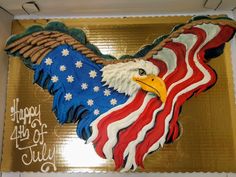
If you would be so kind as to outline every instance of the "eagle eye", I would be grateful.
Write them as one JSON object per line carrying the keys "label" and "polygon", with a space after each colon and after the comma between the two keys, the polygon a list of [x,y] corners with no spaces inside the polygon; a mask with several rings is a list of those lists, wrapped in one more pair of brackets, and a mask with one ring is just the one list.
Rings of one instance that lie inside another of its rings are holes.
{"label": "eagle eye", "polygon": [[146,71],[144,69],[140,68],[139,69],[138,71],[140,76],[146,75]]}

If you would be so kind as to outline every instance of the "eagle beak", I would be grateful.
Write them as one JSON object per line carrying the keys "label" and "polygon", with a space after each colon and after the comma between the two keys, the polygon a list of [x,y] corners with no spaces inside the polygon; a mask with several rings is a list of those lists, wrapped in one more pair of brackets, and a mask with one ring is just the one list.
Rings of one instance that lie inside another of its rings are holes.
{"label": "eagle beak", "polygon": [[137,77],[133,77],[133,80],[139,84],[143,90],[150,92],[152,92],[156,94],[164,104],[166,100],[167,95],[166,86],[163,80],[160,78],[154,75],[145,75],[147,76]]}

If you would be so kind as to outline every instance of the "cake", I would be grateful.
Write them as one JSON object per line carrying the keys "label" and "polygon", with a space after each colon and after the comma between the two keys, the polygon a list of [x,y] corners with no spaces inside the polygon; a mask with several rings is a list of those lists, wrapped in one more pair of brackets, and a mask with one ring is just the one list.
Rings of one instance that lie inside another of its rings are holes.
{"label": "cake", "polygon": [[23,33],[12,36],[7,42],[6,48],[7,54],[21,57],[25,65],[34,71],[34,82],[49,92],[54,97],[52,108],[60,124],[71,123],[77,123],[77,133],[79,138],[84,139],[86,143],[93,143],[97,154],[102,158],[114,160],[116,170],[126,171],[135,170],[138,166],[143,167],[143,162],[146,156],[164,146],[164,144],[174,142],[181,133],[178,118],[182,104],[192,96],[206,90],[215,84],[217,78],[215,72],[207,63],[211,59],[223,54],[224,44],[233,37],[236,27],[235,21],[226,17],[213,18],[205,16],[191,18],[189,22],[177,26],[168,34],[157,38],[153,43],[146,46],[132,56],[125,55],[118,60],[112,56],[102,54],[96,46],[87,41],[85,33],[79,29],[70,29],[60,22],[50,22],[45,27],[33,26]]}

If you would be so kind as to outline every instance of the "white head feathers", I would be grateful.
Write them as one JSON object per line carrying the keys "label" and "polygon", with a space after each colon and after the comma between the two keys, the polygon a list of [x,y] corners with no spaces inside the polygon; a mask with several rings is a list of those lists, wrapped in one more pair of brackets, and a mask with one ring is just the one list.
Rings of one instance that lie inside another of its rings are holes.
{"label": "white head feathers", "polygon": [[136,77],[143,77],[145,76],[141,76],[139,72],[140,70],[141,69],[145,71],[146,75],[151,74],[157,75],[159,72],[159,70],[155,65],[148,61],[140,60],[136,60],[127,62],[123,63],[111,64],[103,67],[101,71],[103,72],[102,77],[102,81],[110,88],[112,88],[116,90],[121,93],[124,93],[128,95],[132,95],[137,92],[140,88],[139,84],[138,84],[131,78]]}

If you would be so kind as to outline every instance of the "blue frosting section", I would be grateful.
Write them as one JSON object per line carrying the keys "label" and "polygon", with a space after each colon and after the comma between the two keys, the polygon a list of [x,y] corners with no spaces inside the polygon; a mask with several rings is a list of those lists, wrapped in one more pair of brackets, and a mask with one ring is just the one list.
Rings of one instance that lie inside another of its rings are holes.
{"label": "blue frosting section", "polygon": [[101,70],[102,66],[95,63],[79,52],[67,45],[61,45],[52,51],[42,60],[41,64],[32,66],[35,72],[34,77],[34,82],[41,86],[43,88],[48,90],[54,96],[53,105],[53,110],[57,118],[60,123],[74,122],[78,122],[77,131],[78,136],[84,139],[88,139],[91,134],[90,127],[91,122],[95,120],[100,115],[106,112],[112,108],[127,101],[129,97],[103,85],[101,76],[102,74]]}

